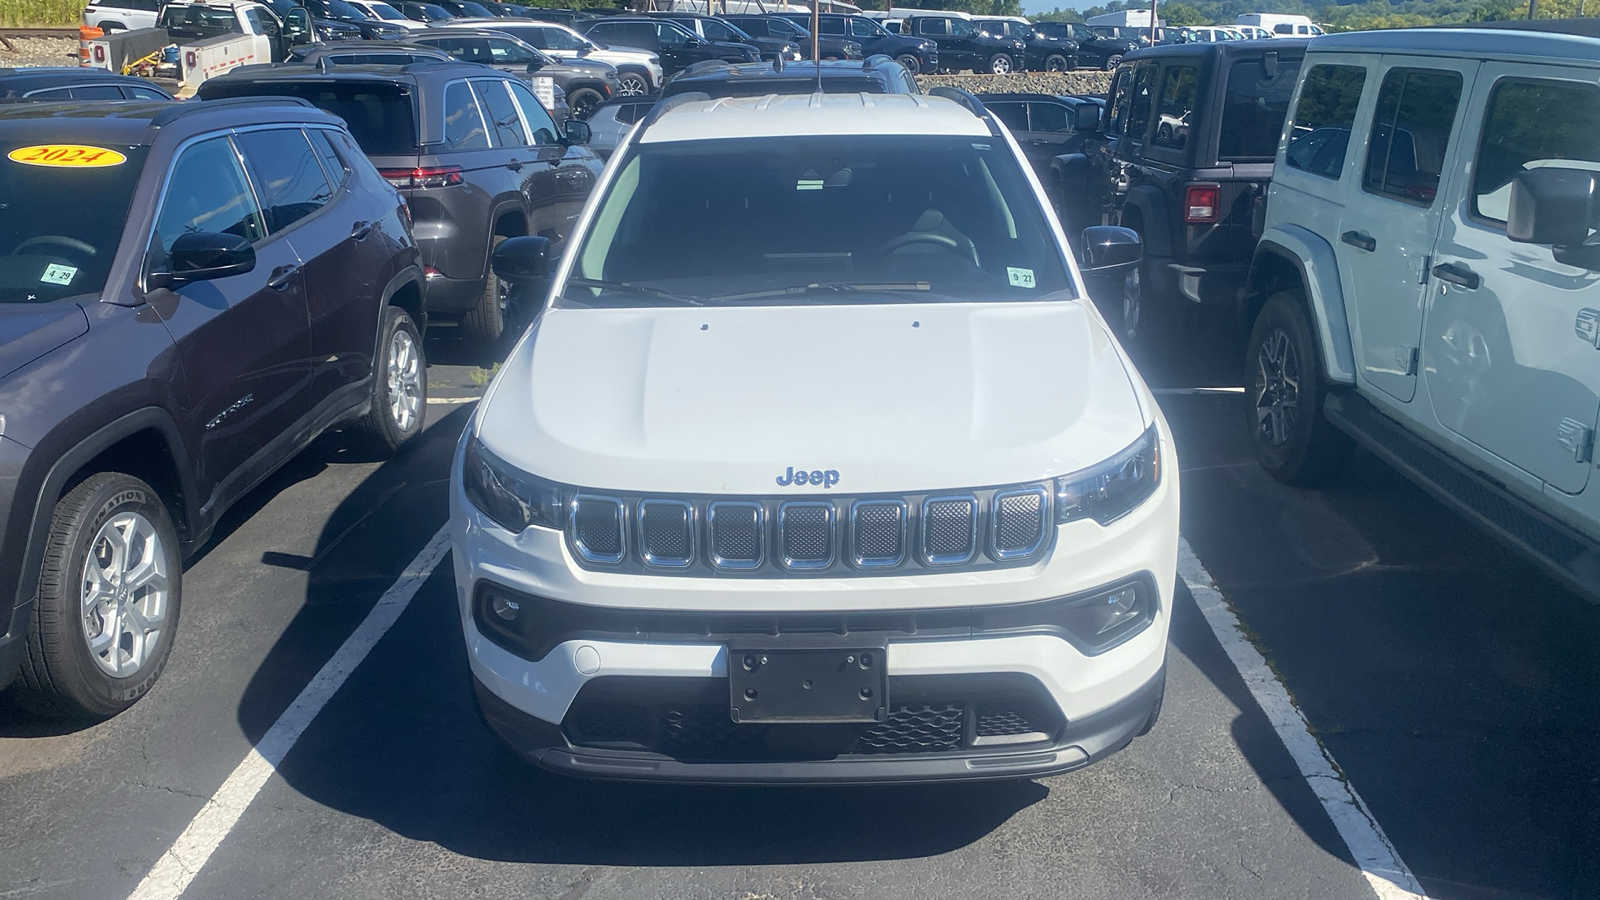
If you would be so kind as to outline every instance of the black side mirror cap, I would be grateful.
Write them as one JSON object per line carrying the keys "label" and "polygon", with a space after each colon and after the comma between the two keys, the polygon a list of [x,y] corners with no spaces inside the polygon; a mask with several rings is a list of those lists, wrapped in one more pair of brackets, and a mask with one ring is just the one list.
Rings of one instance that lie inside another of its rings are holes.
{"label": "black side mirror cap", "polygon": [[1075,107],[1073,128],[1075,132],[1096,133],[1100,131],[1101,111],[1098,105],[1091,103],[1083,103]]}
{"label": "black side mirror cap", "polygon": [[587,145],[591,139],[592,133],[590,125],[585,121],[574,119],[568,119],[563,126],[566,143],[573,145]]}
{"label": "black side mirror cap", "polygon": [[1599,172],[1581,169],[1550,167],[1523,170],[1514,177],[1511,188],[1506,227],[1507,236],[1512,241],[1561,247],[1577,247],[1587,242],[1600,210],[1597,195]]}
{"label": "black side mirror cap", "polygon": [[547,278],[549,274],[549,239],[541,236],[521,236],[507,239],[495,249],[491,262],[492,269],[498,278],[514,285],[521,285]]}
{"label": "black side mirror cap", "polygon": [[145,287],[153,289],[198,281],[218,279],[248,273],[256,267],[256,254],[250,242],[244,238],[232,234],[199,232],[179,235],[168,254],[167,268],[148,274]]}
{"label": "black side mirror cap", "polygon": [[1092,226],[1084,230],[1080,272],[1087,276],[1107,276],[1125,274],[1143,261],[1144,255],[1141,236],[1131,229],[1115,226]]}

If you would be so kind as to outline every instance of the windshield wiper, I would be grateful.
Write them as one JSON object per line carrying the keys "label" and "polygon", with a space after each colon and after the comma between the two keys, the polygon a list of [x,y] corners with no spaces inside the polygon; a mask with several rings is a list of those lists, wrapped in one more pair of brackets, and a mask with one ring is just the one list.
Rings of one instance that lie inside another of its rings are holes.
{"label": "windshield wiper", "polygon": [[713,299],[731,301],[793,295],[811,292],[855,293],[886,292],[931,292],[931,284],[927,282],[883,283],[841,282],[820,282],[803,284],[780,288],[726,295],[715,295]]}
{"label": "windshield wiper", "polygon": [[663,289],[625,282],[596,279],[578,278],[567,279],[566,286],[584,287],[615,291],[670,300],[684,305],[701,306],[706,305],[701,299],[668,291]]}

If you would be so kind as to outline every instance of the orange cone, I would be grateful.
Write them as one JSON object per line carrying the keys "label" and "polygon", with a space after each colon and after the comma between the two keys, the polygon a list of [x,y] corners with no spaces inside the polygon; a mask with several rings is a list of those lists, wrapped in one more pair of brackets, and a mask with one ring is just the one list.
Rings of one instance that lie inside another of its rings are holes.
{"label": "orange cone", "polygon": [[80,41],[79,55],[80,67],[91,67],[90,42],[104,36],[104,32],[101,28],[82,24],[79,29]]}

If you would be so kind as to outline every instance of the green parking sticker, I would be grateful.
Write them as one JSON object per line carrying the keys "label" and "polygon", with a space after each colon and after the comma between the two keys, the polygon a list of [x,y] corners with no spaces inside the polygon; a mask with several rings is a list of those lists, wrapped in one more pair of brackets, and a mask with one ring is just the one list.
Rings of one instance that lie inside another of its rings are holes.
{"label": "green parking sticker", "polygon": [[1007,267],[1007,271],[1010,285],[1015,287],[1032,288],[1036,287],[1034,271],[1027,268]]}

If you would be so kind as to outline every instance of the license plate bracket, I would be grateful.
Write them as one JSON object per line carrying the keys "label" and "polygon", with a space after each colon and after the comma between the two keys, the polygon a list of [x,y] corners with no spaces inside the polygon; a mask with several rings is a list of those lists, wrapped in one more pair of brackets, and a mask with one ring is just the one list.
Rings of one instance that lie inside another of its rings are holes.
{"label": "license plate bracket", "polygon": [[888,707],[886,642],[851,636],[847,644],[834,639],[806,640],[769,638],[729,642],[728,647],[730,715],[735,723],[869,723],[886,721]]}

